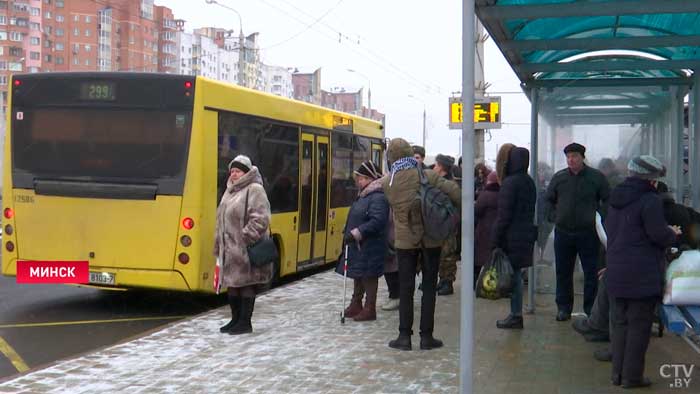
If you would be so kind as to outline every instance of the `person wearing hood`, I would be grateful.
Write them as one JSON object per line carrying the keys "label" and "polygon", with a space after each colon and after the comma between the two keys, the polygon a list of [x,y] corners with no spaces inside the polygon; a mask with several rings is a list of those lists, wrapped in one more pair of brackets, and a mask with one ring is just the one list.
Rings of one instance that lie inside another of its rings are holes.
{"label": "person wearing hood", "polygon": [[607,284],[613,325],[611,334],[612,348],[612,383],[626,388],[650,386],[651,382],[643,376],[645,355],[649,342],[656,305],[663,291],[664,265],[664,250],[676,241],[681,229],[668,225],[664,217],[663,203],[655,188],[657,179],[664,175],[665,169],[659,160],[651,155],[636,156],[628,163],[629,177],[614,190],[610,198],[608,214],[604,224],[607,237]]}
{"label": "person wearing hood", "polygon": [[[355,181],[359,190],[358,196],[350,208],[344,232],[344,241],[348,248],[348,266],[347,276],[354,280],[354,289],[350,305],[345,309],[344,316],[352,318],[356,321],[367,321],[376,320],[376,303],[378,284],[378,278],[383,274],[385,261],[388,249],[387,232],[389,207],[382,188],[382,174],[378,167],[371,161],[365,161],[354,171]],[[343,274],[343,263],[341,259],[336,270],[339,274]],[[366,293],[364,307],[361,301]]]}
{"label": "person wearing hood", "polygon": [[248,246],[252,245],[261,239],[268,237],[271,215],[270,204],[258,169],[247,156],[239,155],[229,163],[229,177],[227,183],[227,188],[222,197],[216,213],[216,224],[214,254],[220,260],[222,267],[222,288],[228,288],[228,298],[232,314],[232,320],[220,328],[220,332],[235,335],[253,332],[251,321],[257,288],[268,283],[272,277],[272,263],[260,267],[251,265],[246,251]]}
{"label": "person wearing hood", "polygon": [[597,278],[600,244],[595,228],[596,212],[600,212],[603,217],[610,191],[608,181],[600,171],[585,164],[585,146],[573,142],[564,148],[568,167],[559,171],[552,177],[545,196],[546,210],[555,224],[554,244],[556,273],[556,301],[558,312],[555,319],[561,322],[570,320],[574,305],[573,276],[577,255],[579,256],[584,273],[584,312],[589,316],[597,293]]}
{"label": "person wearing hood", "polygon": [[399,313],[400,321],[398,338],[389,342],[390,347],[402,350],[412,350],[411,337],[413,333],[413,299],[415,288],[416,267],[419,255],[422,255],[422,292],[420,330],[420,349],[442,348],[443,342],[433,337],[437,276],[442,242],[430,239],[424,232],[422,220],[411,220],[411,218],[421,218],[421,204],[417,197],[420,187],[420,175],[419,171],[423,171],[429,183],[448,195],[455,206],[459,208],[461,201],[461,191],[454,182],[448,182],[433,171],[420,169],[418,161],[413,157],[413,150],[405,139],[397,138],[391,140],[387,149],[387,158],[391,173],[383,180],[383,188],[387,199],[392,209],[395,234],[395,245],[399,267],[400,292]]}
{"label": "person wearing hood", "polygon": [[533,259],[534,245],[537,238],[537,229],[534,224],[535,208],[537,195],[534,181],[527,173],[529,162],[529,152],[526,148],[503,145],[497,156],[502,160],[507,157],[507,162],[497,162],[497,167],[504,172],[503,177],[499,176],[500,184],[500,190],[498,194],[498,211],[492,234],[491,245],[492,249],[500,248],[507,255],[514,272],[513,279],[513,288],[511,298],[511,311],[506,319],[497,321],[497,327],[503,329],[523,329],[522,304],[523,291],[522,276],[522,269],[533,266]]}
{"label": "person wearing hood", "polygon": [[498,181],[497,173],[493,171],[487,176],[486,185],[475,202],[475,211],[474,215],[475,229],[475,244],[474,249],[475,253],[474,264],[474,288],[476,285],[481,267],[487,264],[491,256],[491,240],[493,229],[498,213],[498,195],[500,188]]}

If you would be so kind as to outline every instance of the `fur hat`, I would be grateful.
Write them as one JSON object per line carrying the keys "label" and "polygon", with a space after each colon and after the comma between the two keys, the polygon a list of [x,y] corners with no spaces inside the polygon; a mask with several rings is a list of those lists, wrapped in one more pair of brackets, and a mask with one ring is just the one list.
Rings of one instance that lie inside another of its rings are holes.
{"label": "fur hat", "polygon": [[417,154],[421,156],[423,158],[425,158],[425,153],[426,155],[425,149],[423,146],[415,145],[412,146],[413,152],[413,154]]}
{"label": "fur hat", "polygon": [[435,161],[439,164],[444,168],[449,171],[454,164],[454,158],[450,156],[441,154],[437,154]]}
{"label": "fur hat", "polygon": [[249,172],[252,167],[252,163],[249,157],[242,155],[238,155],[229,163],[228,167],[229,171],[233,168],[237,168],[246,173]]}
{"label": "fur hat", "polygon": [[393,164],[397,160],[406,157],[413,157],[413,150],[410,144],[405,140],[401,138],[393,138],[389,143],[387,150],[387,158],[389,165]]}
{"label": "fur hat", "polygon": [[665,176],[666,170],[665,166],[656,158],[650,155],[642,155],[633,158],[628,164],[628,170],[631,176],[646,179],[656,179]]}

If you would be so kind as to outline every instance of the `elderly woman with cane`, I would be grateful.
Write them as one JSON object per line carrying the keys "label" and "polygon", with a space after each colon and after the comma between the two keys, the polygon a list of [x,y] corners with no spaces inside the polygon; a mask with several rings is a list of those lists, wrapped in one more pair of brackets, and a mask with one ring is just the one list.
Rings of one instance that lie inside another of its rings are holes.
{"label": "elderly woman with cane", "polygon": [[[348,261],[347,276],[354,280],[354,289],[350,305],[344,310],[344,316],[359,321],[365,321],[376,320],[376,303],[378,283],[378,278],[384,273],[384,263],[388,249],[387,234],[389,207],[382,188],[381,171],[372,161],[366,161],[361,164],[354,173],[356,183],[359,189],[358,197],[350,208],[344,234],[344,242],[348,249],[347,257]],[[343,274],[343,260],[338,265],[337,272]],[[361,302],[365,296],[364,306]]]}

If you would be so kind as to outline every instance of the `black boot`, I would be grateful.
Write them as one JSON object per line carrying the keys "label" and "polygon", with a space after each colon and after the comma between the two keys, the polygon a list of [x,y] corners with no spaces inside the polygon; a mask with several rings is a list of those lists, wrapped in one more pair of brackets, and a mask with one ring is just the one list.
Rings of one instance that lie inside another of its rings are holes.
{"label": "black boot", "polygon": [[522,316],[517,316],[509,315],[506,319],[497,321],[497,328],[504,329],[523,329],[523,320]]}
{"label": "black boot", "polygon": [[229,334],[234,335],[244,334],[252,332],[252,327],[251,320],[255,301],[255,297],[241,297],[240,317],[234,326],[230,329]]}
{"label": "black boot", "polygon": [[427,335],[423,336],[422,334],[420,344],[420,349],[424,350],[428,350],[442,347],[444,343],[440,340],[436,339],[431,335]]}
{"label": "black boot", "polygon": [[398,338],[389,342],[389,347],[396,349],[403,350],[410,350],[412,349],[411,340],[411,336],[405,335],[400,334]]}
{"label": "black boot", "polygon": [[437,295],[442,296],[446,295],[450,295],[454,293],[453,285],[452,281],[450,281],[446,280],[442,282],[437,291]]}
{"label": "black boot", "polygon": [[238,320],[240,316],[241,297],[235,296],[228,296],[229,303],[232,315],[232,319],[225,325],[219,328],[221,333],[225,333],[229,332],[231,328],[235,325]]}

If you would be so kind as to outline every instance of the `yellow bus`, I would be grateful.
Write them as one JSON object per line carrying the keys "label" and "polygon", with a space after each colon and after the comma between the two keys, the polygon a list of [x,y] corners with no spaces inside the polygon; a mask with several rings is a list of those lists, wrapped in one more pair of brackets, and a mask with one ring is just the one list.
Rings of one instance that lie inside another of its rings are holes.
{"label": "yellow bus", "polygon": [[342,232],[349,208],[357,193],[351,173],[364,160],[383,161],[383,128],[380,123],[317,106],[201,77],[175,75],[122,73],[47,73],[14,75],[11,82],[4,149],[2,274],[16,276],[17,261],[89,261],[90,285],[114,288],[149,288],[207,292],[212,291],[215,212],[226,183],[228,162],[239,154],[247,154],[261,171],[272,209],[271,230],[281,256],[275,267],[275,278],[335,261],[341,253]]}

